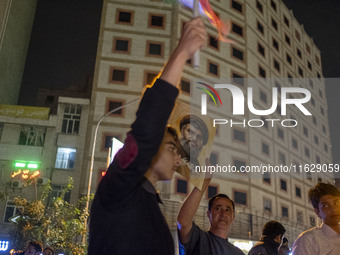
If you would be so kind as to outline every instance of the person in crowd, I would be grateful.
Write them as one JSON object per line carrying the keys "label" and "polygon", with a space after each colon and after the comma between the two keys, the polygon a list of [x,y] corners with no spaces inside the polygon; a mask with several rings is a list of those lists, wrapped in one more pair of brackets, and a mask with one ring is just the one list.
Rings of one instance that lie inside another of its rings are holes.
{"label": "person in crowd", "polygon": [[167,128],[167,123],[179,92],[177,87],[186,61],[192,57],[195,52],[205,46],[207,38],[205,27],[201,19],[197,18],[186,23],[183,29],[182,35],[176,48],[164,68],[160,77],[151,88],[147,88],[140,103],[135,122],[131,125],[131,130],[127,135],[123,148],[117,153],[106,174],[99,184],[91,209],[89,242],[88,255],[125,254],[174,255],[174,245],[171,233],[158,204],[160,200],[155,185],[158,180],[170,180],[174,172],[181,163],[177,149],[180,145],[175,131],[172,127]]}
{"label": "person in crowd", "polygon": [[201,190],[195,187],[183,204],[178,215],[177,222],[180,242],[184,247],[186,255],[204,255],[208,254],[219,255],[229,254],[238,255],[243,255],[243,252],[228,241],[227,235],[231,225],[235,217],[235,208],[234,203],[226,194],[219,194],[209,199],[207,215],[210,223],[210,227],[209,231],[204,231],[193,222],[194,217],[196,213],[203,195],[211,180],[211,178],[206,178],[204,181],[203,186]]}
{"label": "person in crowd", "polygon": [[315,187],[309,190],[308,196],[312,203],[315,213],[322,221],[321,225],[308,230],[300,234],[293,244],[292,251],[293,255],[318,255],[323,254],[332,255],[336,255],[340,254],[340,192],[333,184],[317,183]]}
{"label": "person in crowd", "polygon": [[42,245],[41,243],[34,240],[30,240],[32,241],[27,242],[25,251],[22,253],[19,254],[21,255],[41,255],[42,250]]}
{"label": "person in crowd", "polygon": [[43,254],[44,255],[55,255],[55,252],[53,248],[51,247],[46,247],[45,249],[44,247]]}
{"label": "person in crowd", "polygon": [[286,231],[283,225],[280,223],[276,221],[268,221],[263,227],[262,231],[262,235],[259,242],[256,243],[249,252],[248,255],[278,255],[279,250],[281,245]]}
{"label": "person in crowd", "polygon": [[283,239],[283,240],[282,244],[279,250],[279,253],[277,254],[282,255],[290,255],[289,241],[288,240],[285,236]]}

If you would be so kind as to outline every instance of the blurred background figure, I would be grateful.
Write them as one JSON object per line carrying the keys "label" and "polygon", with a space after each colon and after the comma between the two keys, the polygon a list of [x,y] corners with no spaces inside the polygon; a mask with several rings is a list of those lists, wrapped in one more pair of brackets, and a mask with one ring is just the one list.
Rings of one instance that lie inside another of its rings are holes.
{"label": "blurred background figure", "polygon": [[51,247],[46,247],[43,251],[43,255],[55,255],[54,249]]}
{"label": "blurred background figure", "polygon": [[22,253],[19,254],[21,255],[41,255],[42,251],[42,244],[34,240],[30,241],[29,241],[26,246],[26,250]]}
{"label": "blurred background figure", "polygon": [[289,243],[287,238],[285,237],[284,236],[283,241],[281,247],[280,247],[278,255],[289,255],[290,253]]}

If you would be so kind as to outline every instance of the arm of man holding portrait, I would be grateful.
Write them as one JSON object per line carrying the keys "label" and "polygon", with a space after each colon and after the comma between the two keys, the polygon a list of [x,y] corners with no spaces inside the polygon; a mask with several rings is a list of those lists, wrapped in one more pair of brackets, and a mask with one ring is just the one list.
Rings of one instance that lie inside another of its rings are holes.
{"label": "arm of man holding portrait", "polygon": [[196,213],[198,209],[199,205],[204,193],[209,185],[212,178],[211,176],[206,176],[209,178],[205,178],[203,185],[201,190],[200,190],[196,187],[194,187],[194,188],[183,204],[178,215],[177,222],[178,229],[179,233],[179,237],[182,244],[184,244],[188,242],[190,238],[190,232],[192,228],[193,224],[193,220]]}

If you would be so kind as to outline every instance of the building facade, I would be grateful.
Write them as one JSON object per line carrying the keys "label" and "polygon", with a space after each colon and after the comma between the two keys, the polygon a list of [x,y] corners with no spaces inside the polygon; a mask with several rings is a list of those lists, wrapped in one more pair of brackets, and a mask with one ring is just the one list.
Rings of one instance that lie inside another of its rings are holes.
{"label": "building facade", "polygon": [[[10,221],[11,217],[16,215],[18,209],[13,202],[14,197],[19,196],[26,198],[29,202],[36,199],[42,191],[42,187],[49,179],[51,182],[52,192],[52,196],[58,196],[70,177],[74,179],[74,189],[66,195],[65,199],[71,203],[75,204],[79,197],[79,184],[83,166],[85,138],[87,128],[89,109],[89,99],[75,98],[59,97],[58,102],[58,110],[56,114],[50,114],[50,108],[42,107],[34,107],[11,105],[0,105],[0,190],[5,192],[5,199],[0,201],[0,240],[9,240],[9,232],[14,226]],[[37,180],[32,185],[26,186],[24,181],[32,175],[37,176]]]}
{"label": "building facade", "polygon": [[[332,161],[325,92],[325,84],[323,80],[320,51],[290,10],[279,0],[256,0],[252,1],[232,0],[211,0],[211,4],[214,10],[222,20],[230,19],[231,25],[230,39],[235,43],[224,43],[216,40],[217,32],[205,19],[208,35],[208,47],[200,52],[200,68],[195,70],[190,62],[185,66],[182,80],[180,101],[189,104],[195,93],[189,83],[194,79],[201,79],[213,85],[217,80],[234,79],[235,85],[246,94],[247,88],[253,80],[271,78],[270,86],[260,80],[254,89],[253,96],[254,107],[258,109],[269,109],[273,86],[278,89],[281,99],[281,87],[302,87],[310,91],[312,97],[306,105],[312,116],[299,115],[298,111],[291,110],[287,113],[289,118],[298,120],[299,125],[292,130],[278,125],[261,127],[255,129],[248,126],[222,126],[217,128],[218,143],[214,143],[210,160],[213,164],[241,166],[265,164],[299,166],[297,165],[331,163]],[[122,106],[139,97],[146,84],[150,84],[165,63],[178,41],[183,24],[192,17],[192,10],[177,4],[171,4],[155,0],[143,1],[131,0],[123,2],[108,0],[104,1],[91,103],[86,149],[87,168],[82,177],[82,193],[86,193],[91,152],[95,128],[99,119],[112,109]],[[334,183],[333,174],[304,171],[288,173],[268,173],[255,176],[247,174],[231,174],[226,177],[215,176],[197,213],[196,222],[206,229],[209,225],[206,213],[208,197],[218,193],[226,193],[235,201],[237,214],[229,236],[246,242],[259,239],[263,224],[270,219],[276,219],[286,225],[288,240],[294,240],[299,233],[317,224],[317,219],[307,196],[308,189],[320,181]],[[137,104],[131,104],[104,119],[99,128],[96,144],[92,189],[93,193],[106,166],[106,160],[111,138],[115,137],[122,141],[135,117]],[[181,175],[176,174],[171,182],[158,185],[165,202],[164,211],[171,229],[175,232],[177,214],[182,203],[192,188]],[[245,118],[254,118],[251,112],[247,112]],[[279,110],[272,117],[279,117]],[[231,102],[231,98],[226,96],[227,101]]]}

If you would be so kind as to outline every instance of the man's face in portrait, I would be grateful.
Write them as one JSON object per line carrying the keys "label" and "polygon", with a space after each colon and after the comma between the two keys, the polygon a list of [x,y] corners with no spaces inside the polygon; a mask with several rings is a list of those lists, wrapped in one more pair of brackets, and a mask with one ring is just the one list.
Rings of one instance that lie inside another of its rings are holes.
{"label": "man's face in portrait", "polygon": [[189,123],[184,125],[181,130],[181,135],[180,142],[183,148],[187,155],[189,155],[194,158],[198,158],[202,148],[204,139],[202,130],[201,130],[196,126],[192,124]]}

